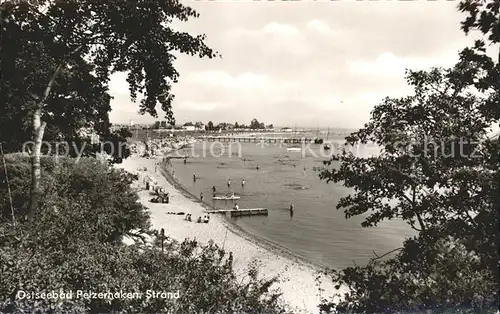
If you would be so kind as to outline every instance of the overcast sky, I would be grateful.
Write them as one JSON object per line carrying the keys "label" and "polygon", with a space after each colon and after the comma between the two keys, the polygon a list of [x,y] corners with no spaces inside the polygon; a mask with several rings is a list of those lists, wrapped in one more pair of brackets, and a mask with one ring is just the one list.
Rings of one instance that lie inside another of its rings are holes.
{"label": "overcast sky", "polygon": [[[460,21],[464,18],[456,11],[457,1],[369,1],[307,2],[244,2],[235,0],[230,2],[184,2],[200,13],[201,17],[182,24],[181,28],[191,34],[207,34],[207,44],[222,54],[222,59],[202,59],[183,55],[174,63],[181,77],[173,90],[175,95],[174,112],[178,124],[190,121],[238,122],[248,124],[252,118],[277,125],[318,127],[357,128],[368,120],[371,109],[385,96],[404,96],[411,92],[404,80],[405,68],[426,68],[432,66],[452,66],[457,60],[458,52],[472,41],[460,29]],[[124,74],[115,74],[110,84],[112,103],[111,122],[126,123],[131,119],[138,123],[154,122],[153,117],[137,115],[138,104],[130,102]]]}

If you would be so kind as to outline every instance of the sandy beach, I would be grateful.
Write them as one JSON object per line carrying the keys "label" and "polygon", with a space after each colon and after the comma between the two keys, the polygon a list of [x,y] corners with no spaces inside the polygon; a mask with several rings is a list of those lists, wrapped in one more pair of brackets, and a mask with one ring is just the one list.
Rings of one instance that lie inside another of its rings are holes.
{"label": "sandy beach", "polygon": [[280,274],[279,288],[283,294],[283,300],[298,313],[318,313],[317,306],[320,302],[321,297],[329,297],[333,291],[333,285],[325,278],[321,287],[324,291],[320,297],[316,279],[318,269],[304,262],[252,239],[252,237],[237,229],[223,218],[212,213],[209,224],[201,224],[185,221],[184,216],[167,214],[167,212],[183,212],[192,214],[193,220],[204,216],[205,207],[200,203],[191,199],[176,189],[161,173],[159,165],[155,172],[155,164],[162,159],[150,159],[138,157],[131,157],[116,166],[132,173],[137,173],[138,168],[146,168],[146,171],[140,171],[141,176],[149,176],[167,191],[170,195],[170,204],[159,204],[149,202],[150,197],[150,191],[144,190],[139,191],[140,200],[150,211],[152,225],[154,229],[164,228],[166,235],[178,241],[182,241],[187,238],[195,239],[201,243],[205,244],[212,240],[218,245],[222,246],[227,250],[233,252],[235,272],[239,274],[244,274],[248,264],[253,261],[258,261],[260,265],[260,275],[266,278]]}

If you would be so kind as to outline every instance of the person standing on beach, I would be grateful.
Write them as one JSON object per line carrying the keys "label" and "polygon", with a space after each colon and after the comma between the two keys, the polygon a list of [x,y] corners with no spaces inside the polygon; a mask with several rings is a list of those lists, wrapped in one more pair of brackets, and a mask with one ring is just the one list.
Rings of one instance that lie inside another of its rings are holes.
{"label": "person standing on beach", "polygon": [[227,184],[228,188],[230,188],[231,182],[231,178],[229,178]]}
{"label": "person standing on beach", "polygon": [[193,181],[196,181],[197,178],[195,173],[193,173]]}
{"label": "person standing on beach", "polygon": [[242,187],[246,186],[245,185],[245,181],[246,180],[242,179],[241,184]]}
{"label": "person standing on beach", "polygon": [[290,210],[289,208],[290,212],[290,216],[293,216],[294,210],[294,205],[292,202],[290,205]]}
{"label": "person standing on beach", "polygon": [[203,192],[200,193],[200,199],[202,203],[203,201]]}

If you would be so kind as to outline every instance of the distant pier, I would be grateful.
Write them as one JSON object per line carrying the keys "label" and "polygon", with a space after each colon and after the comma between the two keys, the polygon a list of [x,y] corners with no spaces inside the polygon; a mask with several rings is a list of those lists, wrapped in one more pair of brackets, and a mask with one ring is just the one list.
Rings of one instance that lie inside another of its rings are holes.
{"label": "distant pier", "polygon": [[314,143],[315,138],[288,138],[266,137],[242,137],[220,136],[208,136],[206,137],[199,137],[196,139],[211,142],[229,142],[252,143],[273,143],[296,144],[300,144],[304,143],[305,144]]}
{"label": "distant pier", "polygon": [[184,159],[193,158],[192,156],[186,155],[184,156],[166,156],[163,158],[168,159]]}

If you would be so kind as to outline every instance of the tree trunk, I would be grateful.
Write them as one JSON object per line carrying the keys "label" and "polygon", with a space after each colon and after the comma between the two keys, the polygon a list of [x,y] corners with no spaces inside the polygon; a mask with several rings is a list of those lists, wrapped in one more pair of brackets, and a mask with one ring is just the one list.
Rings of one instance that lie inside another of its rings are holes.
{"label": "tree trunk", "polygon": [[6,179],[8,194],[12,218],[13,226],[16,227],[15,215],[13,205],[12,195],[10,187],[10,183],[5,157],[3,150],[3,147],[1,142],[0,145],[0,154],[2,155],[2,159],[4,171]]}
{"label": "tree trunk", "polygon": [[33,114],[34,142],[34,146],[31,155],[31,165],[32,163],[31,172],[31,191],[30,208],[28,214],[28,227],[31,228],[38,207],[38,203],[40,191],[41,169],[40,161],[41,153],[41,149],[43,136],[46,123],[41,121],[41,109],[37,108]]}
{"label": "tree trunk", "polygon": [[[31,156],[32,171],[31,174],[32,178],[31,187],[31,193],[30,206],[28,214],[28,228],[30,231],[37,210],[40,191],[41,167],[40,162],[42,142],[46,123],[41,121],[42,109],[50,93],[57,76],[62,68],[63,64],[61,62],[55,70],[50,79],[44,91],[43,96],[38,103],[36,103],[32,121],[33,125],[33,135],[35,144]],[[83,46],[80,46],[76,51]]]}

